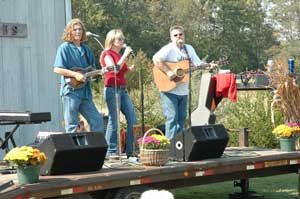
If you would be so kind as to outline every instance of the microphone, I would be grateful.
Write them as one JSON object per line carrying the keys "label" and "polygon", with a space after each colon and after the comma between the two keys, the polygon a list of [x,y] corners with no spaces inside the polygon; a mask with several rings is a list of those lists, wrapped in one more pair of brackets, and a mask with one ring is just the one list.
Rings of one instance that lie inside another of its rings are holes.
{"label": "microphone", "polygon": [[96,34],[90,32],[86,32],[86,35],[89,36],[100,38],[100,36]]}
{"label": "microphone", "polygon": [[[122,47],[124,48],[129,47],[130,47],[129,45],[128,47],[126,43],[124,43]],[[134,57],[135,57],[135,53],[132,51],[129,53]]]}

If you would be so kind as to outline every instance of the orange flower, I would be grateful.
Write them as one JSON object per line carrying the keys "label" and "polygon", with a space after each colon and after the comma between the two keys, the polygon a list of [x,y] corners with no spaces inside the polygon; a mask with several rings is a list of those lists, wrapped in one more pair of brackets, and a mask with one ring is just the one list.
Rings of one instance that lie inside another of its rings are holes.
{"label": "orange flower", "polygon": [[44,163],[47,159],[46,155],[38,149],[36,148],[25,146],[21,147],[17,147],[13,149],[8,153],[6,155],[3,159],[11,162],[18,166],[25,167],[23,166],[35,165],[39,165]]}

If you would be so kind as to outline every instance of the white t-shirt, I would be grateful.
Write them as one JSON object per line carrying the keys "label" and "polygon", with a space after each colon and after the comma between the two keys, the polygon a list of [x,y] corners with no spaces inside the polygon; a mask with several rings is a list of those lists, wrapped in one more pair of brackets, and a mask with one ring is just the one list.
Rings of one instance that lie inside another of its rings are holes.
{"label": "white t-shirt", "polygon": [[[154,56],[154,58],[159,59],[163,61],[170,62],[176,62],[189,59],[188,58],[184,48],[181,49],[177,47],[174,43],[169,43],[160,49]],[[188,95],[188,83],[177,83],[177,86],[173,89],[168,92],[168,93],[172,93],[178,95]],[[191,45],[187,44],[185,44],[187,50],[193,64],[194,65],[200,65],[202,62]]]}

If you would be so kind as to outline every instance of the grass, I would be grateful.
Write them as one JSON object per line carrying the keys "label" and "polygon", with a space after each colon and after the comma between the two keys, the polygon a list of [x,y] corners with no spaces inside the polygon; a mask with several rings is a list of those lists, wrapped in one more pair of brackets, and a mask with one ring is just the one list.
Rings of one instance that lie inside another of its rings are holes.
{"label": "grass", "polygon": [[[264,199],[293,199],[297,198],[298,192],[297,193],[298,183],[298,174],[288,174],[284,175],[280,175],[268,177],[256,178],[250,178],[250,191],[255,191],[256,193],[264,196]],[[213,198],[218,199],[228,199],[229,193],[240,192],[242,190],[238,187],[234,187],[232,181],[227,182],[217,183],[205,185],[175,189],[173,192],[176,199],[209,199]]]}

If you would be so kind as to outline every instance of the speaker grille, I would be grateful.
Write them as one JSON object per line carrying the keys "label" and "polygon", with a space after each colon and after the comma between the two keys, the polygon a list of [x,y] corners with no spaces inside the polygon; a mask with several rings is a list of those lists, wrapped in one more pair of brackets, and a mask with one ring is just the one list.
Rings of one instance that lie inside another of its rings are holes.
{"label": "speaker grille", "polygon": [[103,133],[95,133],[90,132],[86,133],[81,133],[65,134],[51,135],[38,146],[39,149],[45,153],[49,160],[41,168],[41,175],[52,175],[73,173],[80,172],[94,171],[99,170],[102,168],[107,150],[107,145]]}
{"label": "speaker grille", "polygon": [[[196,161],[205,159],[210,158],[216,158],[221,157],[225,149],[229,139],[229,137],[224,126],[219,124],[220,125],[215,125],[195,126],[190,129],[183,130],[183,133],[178,134],[175,138],[171,140],[171,155],[170,153],[171,159],[181,161]],[[183,147],[180,150],[177,143],[182,143]]]}

